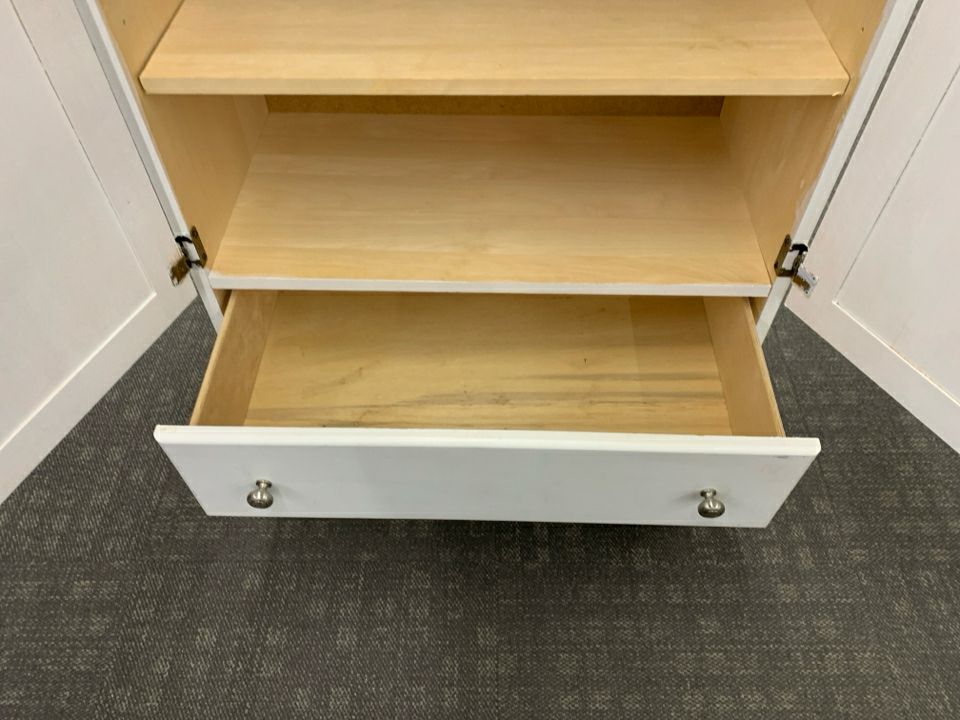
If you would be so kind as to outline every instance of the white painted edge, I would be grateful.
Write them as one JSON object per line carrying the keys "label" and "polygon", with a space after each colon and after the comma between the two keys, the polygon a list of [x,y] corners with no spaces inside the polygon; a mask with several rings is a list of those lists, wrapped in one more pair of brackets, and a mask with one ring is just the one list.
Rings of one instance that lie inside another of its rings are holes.
{"label": "white painted edge", "polygon": [[784,303],[792,285],[792,280],[789,278],[777,278],[774,282],[760,315],[757,319],[756,327],[758,336],[761,343],[765,340],[775,318]]}
{"label": "white painted edge", "polygon": [[374,292],[471,293],[592,295],[696,296],[711,297],[766,297],[770,291],[770,284],[684,284],[582,283],[534,283],[507,281],[476,282],[472,281],[399,280],[383,279],[356,280],[352,279],[276,277],[266,276],[237,276],[211,271],[209,276],[212,287],[217,289],[256,290]]}
{"label": "white painted edge", "polygon": [[[829,207],[833,195],[866,124],[908,29],[913,15],[922,0],[888,0],[880,25],[865,59],[858,87],[836,134],[826,161],[808,195],[791,234],[794,242],[806,244],[812,248],[821,220]],[[774,282],[757,323],[757,331],[762,343],[793,284],[789,279],[781,278]]]}
{"label": "white painted edge", "polygon": [[[190,227],[183,214],[143,113],[137,94],[133,91],[132,80],[129,75],[104,19],[97,0],[74,0],[75,5],[135,144],[173,235],[190,237]],[[223,315],[207,273],[199,269],[192,269],[190,275],[213,325],[218,333],[222,323]]]}
{"label": "white painted edge", "polygon": [[43,401],[0,445],[0,502],[4,501],[108,391],[156,340],[158,328],[166,327],[172,320],[170,307],[154,301],[155,297],[151,295],[132,311],[128,318],[97,346]]}
{"label": "white painted edge", "polygon": [[834,302],[835,312],[842,313],[850,325],[816,322],[811,316],[818,308],[801,303],[799,307],[791,302],[791,310],[809,327],[820,334],[828,343],[948,445],[960,454],[960,425],[956,421],[959,403],[950,393],[921,372],[851,313]]}
{"label": "white painted edge", "polygon": [[97,0],[73,0],[75,4],[116,99],[149,175],[172,231],[177,235],[189,235],[190,228],[181,211],[158,151],[154,143],[137,95],[133,90],[129,75],[104,19]]}
{"label": "white painted edge", "polygon": [[721,436],[509,430],[340,428],[230,427],[157,425],[153,435],[160,444],[192,445],[280,446],[389,447],[433,447],[580,450],[619,452],[624,451],[724,455],[753,455],[795,457],[817,456],[821,449],[820,440],[813,438]]}

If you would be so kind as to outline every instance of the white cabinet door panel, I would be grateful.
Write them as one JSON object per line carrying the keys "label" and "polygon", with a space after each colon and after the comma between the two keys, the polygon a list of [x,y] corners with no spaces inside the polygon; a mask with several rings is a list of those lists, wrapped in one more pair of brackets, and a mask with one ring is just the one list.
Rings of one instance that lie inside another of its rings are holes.
{"label": "white cabinet door panel", "polygon": [[[4,499],[136,359],[195,295],[189,283],[174,289],[166,275],[167,259],[175,253],[175,245],[137,153],[121,154],[129,136],[73,5],[65,2],[59,24],[42,28],[46,37],[57,37],[64,67],[70,66],[73,102],[61,96],[55,84],[59,74],[37,55],[39,46],[9,0],[0,0],[0,89],[6,108],[0,115],[0,207],[4,221],[0,260],[4,275],[0,290],[0,398],[0,500]],[[88,109],[96,104],[98,135],[81,134],[82,104]],[[46,7],[31,2],[31,13]]]}
{"label": "white cabinet door panel", "polygon": [[805,264],[821,281],[810,298],[791,292],[787,306],[956,450],[960,451],[960,295],[955,269],[960,265],[960,200],[960,42],[960,4],[952,0],[925,0],[825,216]]}

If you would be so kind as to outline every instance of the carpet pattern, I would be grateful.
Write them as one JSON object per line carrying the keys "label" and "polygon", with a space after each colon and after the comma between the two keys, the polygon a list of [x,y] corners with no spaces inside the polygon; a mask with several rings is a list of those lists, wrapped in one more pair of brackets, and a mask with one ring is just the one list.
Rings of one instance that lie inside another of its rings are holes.
{"label": "carpet pattern", "polygon": [[960,715],[960,458],[787,311],[778,318],[765,347],[788,434],[820,436],[824,451],[767,531],[501,523],[223,519],[206,517],[151,437],[154,424],[187,421],[214,337],[200,306],[194,303],[0,508],[0,718],[270,718],[955,718]]}

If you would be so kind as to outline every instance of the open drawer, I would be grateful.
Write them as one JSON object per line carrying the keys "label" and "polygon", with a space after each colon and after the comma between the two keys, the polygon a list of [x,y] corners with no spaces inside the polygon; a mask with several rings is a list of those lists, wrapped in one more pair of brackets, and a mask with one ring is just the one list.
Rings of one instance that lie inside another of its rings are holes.
{"label": "open drawer", "polygon": [[[785,438],[748,302],[745,298],[567,296],[233,291],[189,427],[158,426],[155,436],[209,515],[522,520],[681,525],[766,526],[821,449],[816,439]],[[702,507],[702,490],[716,490],[713,505]],[[271,483],[248,500],[257,480]]]}

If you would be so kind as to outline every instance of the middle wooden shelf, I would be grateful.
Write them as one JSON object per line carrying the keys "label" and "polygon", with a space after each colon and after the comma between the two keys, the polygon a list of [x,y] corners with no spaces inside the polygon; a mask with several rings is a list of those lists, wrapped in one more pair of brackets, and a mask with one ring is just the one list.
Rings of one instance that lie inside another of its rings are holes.
{"label": "middle wooden shelf", "polygon": [[717,117],[594,117],[384,115],[270,113],[210,272],[216,288],[729,296],[767,296],[771,283]]}

